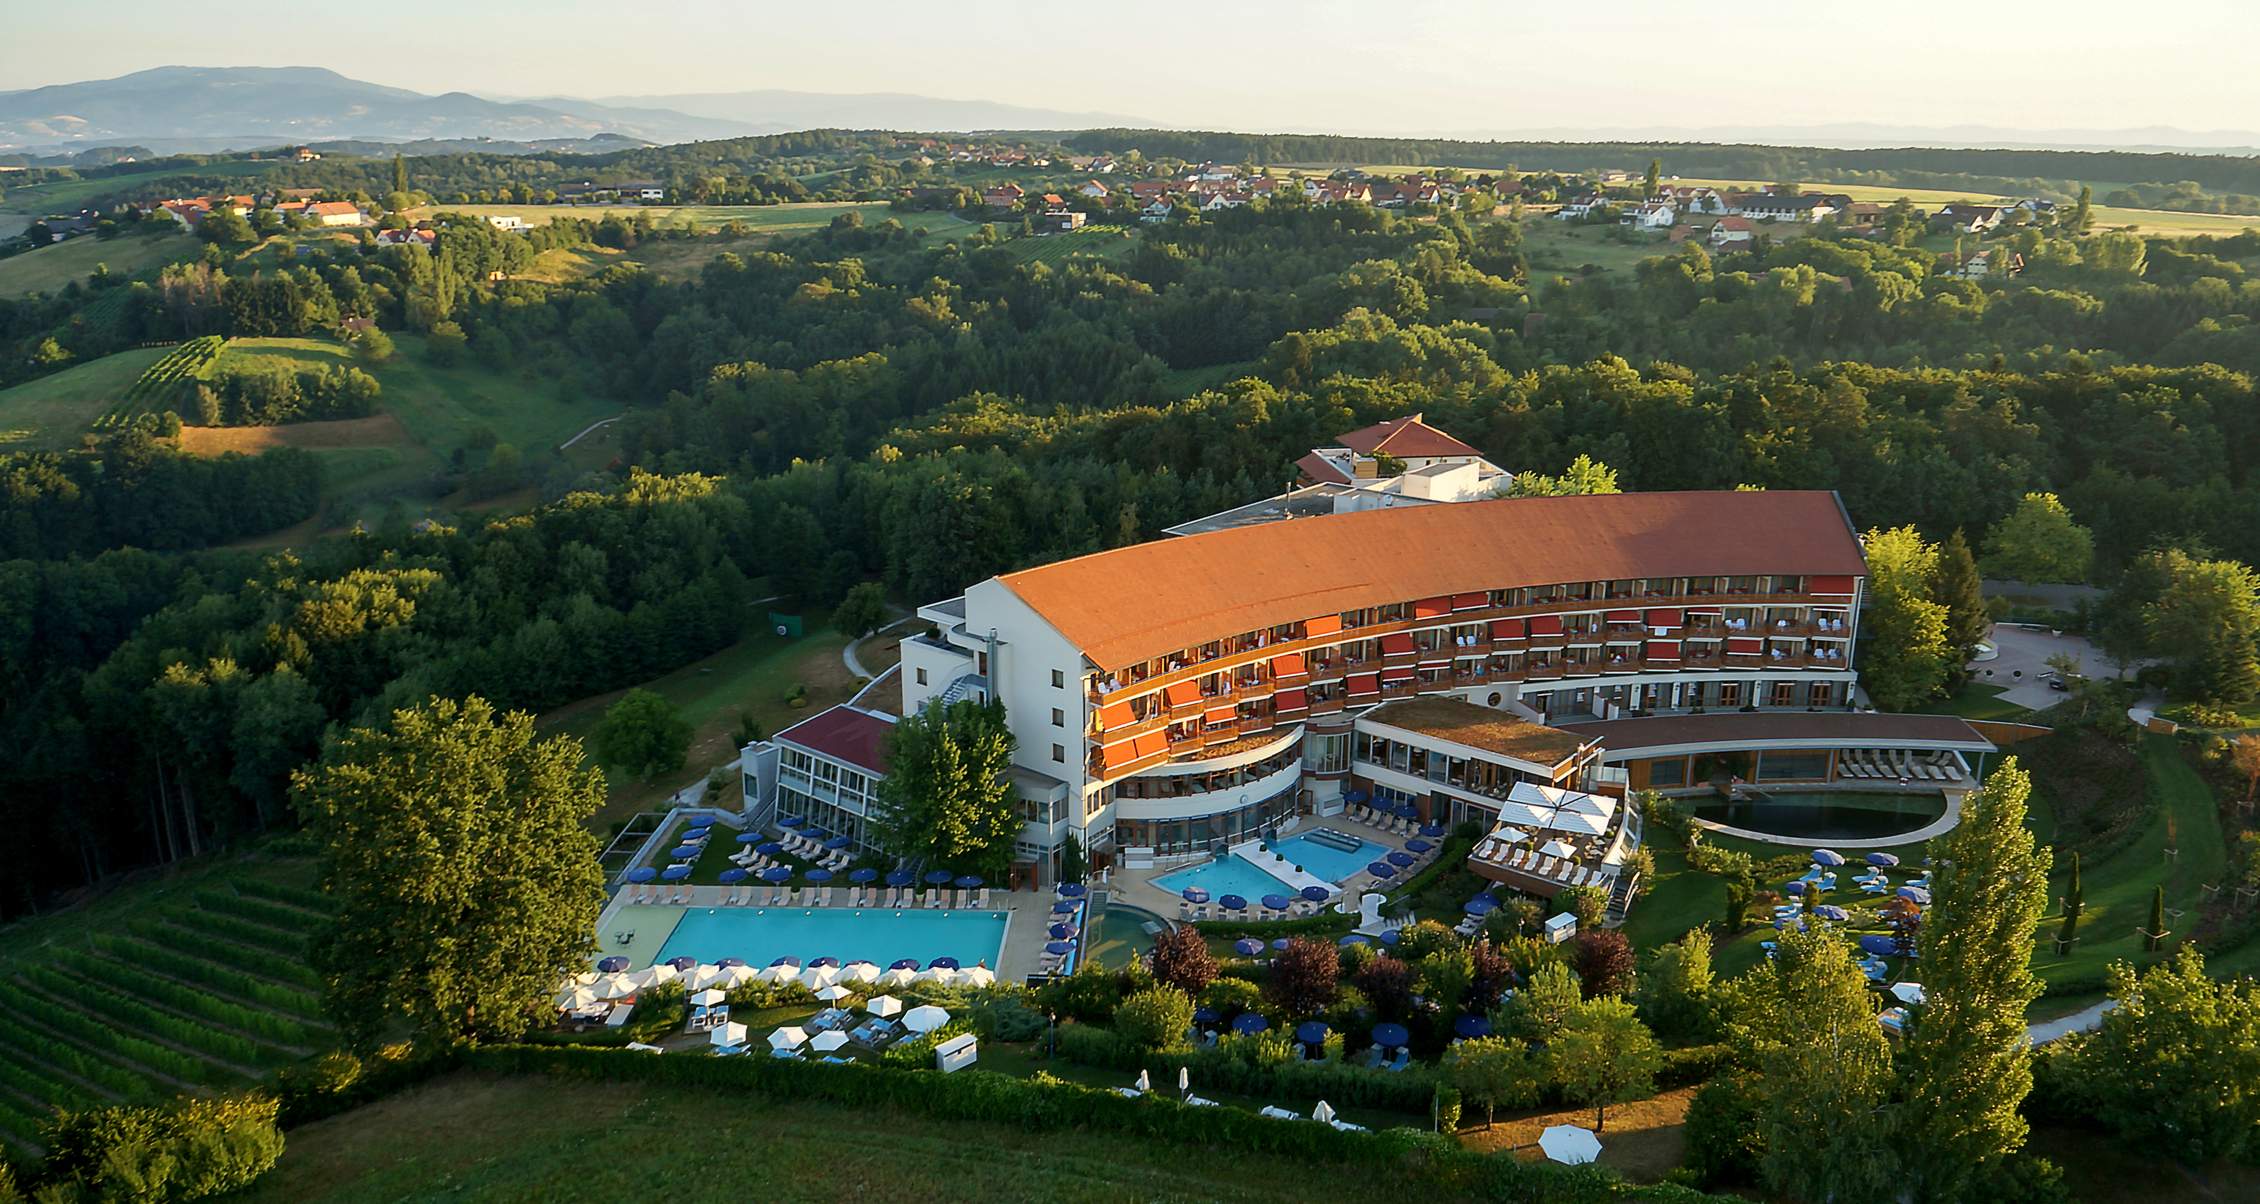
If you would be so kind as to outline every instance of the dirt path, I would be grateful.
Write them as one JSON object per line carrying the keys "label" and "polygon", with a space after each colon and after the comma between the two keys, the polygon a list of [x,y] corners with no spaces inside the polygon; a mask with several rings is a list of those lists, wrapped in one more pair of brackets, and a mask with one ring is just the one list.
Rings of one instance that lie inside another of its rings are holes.
{"label": "dirt path", "polygon": [[[1638,1182],[1654,1182],[1683,1162],[1685,1149],[1684,1125],[1686,1113],[1696,1088],[1688,1087],[1666,1092],[1645,1100],[1614,1106],[1608,1110],[1606,1128],[1599,1134],[1603,1148],[1599,1162]],[[1458,1134],[1463,1146],[1485,1152],[1509,1152],[1528,1161],[1544,1158],[1537,1144],[1546,1127],[1565,1124],[1593,1128],[1595,1112],[1587,1107],[1501,1116],[1493,1128],[1481,1129],[1482,1115],[1476,1108],[1463,1112],[1461,1124],[1479,1126]]]}

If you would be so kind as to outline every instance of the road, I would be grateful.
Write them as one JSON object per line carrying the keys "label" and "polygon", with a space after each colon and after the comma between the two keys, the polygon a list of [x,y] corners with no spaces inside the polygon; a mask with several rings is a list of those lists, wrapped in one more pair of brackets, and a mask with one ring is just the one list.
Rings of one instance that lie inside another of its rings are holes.
{"label": "road", "polygon": [[2105,1000],[2068,1016],[2028,1026],[2028,1041],[2034,1045],[2044,1044],[2076,1032],[2090,1031],[2100,1026],[2104,1014],[2118,1006],[2115,1000]]}

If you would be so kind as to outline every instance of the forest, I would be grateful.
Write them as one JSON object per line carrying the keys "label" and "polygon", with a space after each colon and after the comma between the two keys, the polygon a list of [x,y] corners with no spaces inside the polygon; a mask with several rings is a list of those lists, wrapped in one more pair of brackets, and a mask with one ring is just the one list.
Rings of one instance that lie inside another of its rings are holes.
{"label": "forest", "polygon": [[[626,266],[556,283],[488,273],[521,251],[479,222],[447,226],[437,247],[315,254],[277,273],[188,265],[153,285],[120,285],[0,310],[10,338],[115,339],[78,316],[103,312],[168,336],[330,325],[351,314],[393,330],[460,333],[463,353],[543,394],[566,390],[629,402],[617,462],[552,493],[533,513],[413,529],[376,527],[279,555],[219,548],[244,532],[291,521],[304,484],[289,454],[190,462],[150,429],[124,430],[91,451],[11,457],[1,511],[0,727],[25,754],[0,766],[0,816],[19,836],[0,857],[0,908],[13,912],[80,884],[286,822],[282,783],[330,731],[437,692],[537,710],[648,678],[738,640],[753,581],[813,609],[876,577],[903,601],[942,596],[1010,567],[1121,544],[1282,487],[1297,455],[1343,430],[1417,409],[1511,469],[1555,472],[1579,454],[1609,463],[1627,488],[1835,487],[1861,528],[1911,524],[1932,538],[1993,528],[2031,491],[2055,492],[2093,534],[2100,579],[2161,545],[2260,562],[2260,407],[2256,407],[2260,237],[2174,242],[2033,226],[1995,244],[2025,257],[2015,279],[1948,278],[1928,252],[1831,231],[1720,256],[1685,246],[1626,273],[1550,276],[1531,271],[1515,224],[1283,200],[1149,228],[1124,256],[1028,263],[983,238],[932,246],[846,214],[832,231],[716,257],[694,276],[666,281]],[[544,239],[598,238],[562,222]]]}

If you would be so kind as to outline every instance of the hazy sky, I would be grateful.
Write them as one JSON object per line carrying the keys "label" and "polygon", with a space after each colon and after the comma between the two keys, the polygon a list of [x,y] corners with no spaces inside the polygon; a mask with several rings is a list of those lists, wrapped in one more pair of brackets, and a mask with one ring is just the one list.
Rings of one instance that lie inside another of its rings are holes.
{"label": "hazy sky", "polygon": [[777,88],[835,92],[896,91],[1132,115],[1181,126],[1374,132],[1508,132],[1558,127],[1670,129],[1867,122],[1904,126],[1976,124],[2030,128],[2173,126],[2194,130],[2260,127],[2260,72],[2253,68],[2260,9],[2252,0],[2053,0],[2049,3],[1759,6],[1632,0],[1217,0],[1199,4],[853,0],[844,3],[596,0],[390,0],[369,6],[221,6],[128,0],[73,5],[9,0],[0,47],[0,90],[103,77],[157,65],[313,65],[396,87],[502,95],[659,93]]}

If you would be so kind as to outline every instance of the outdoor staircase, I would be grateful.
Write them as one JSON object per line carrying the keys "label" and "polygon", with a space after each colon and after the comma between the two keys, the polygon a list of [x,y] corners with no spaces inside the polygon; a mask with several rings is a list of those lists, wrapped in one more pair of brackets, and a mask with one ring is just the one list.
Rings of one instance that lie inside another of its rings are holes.
{"label": "outdoor staircase", "polygon": [[984,698],[987,696],[987,682],[985,677],[972,674],[963,674],[953,680],[940,696],[940,701],[946,707],[966,698],[977,696]]}
{"label": "outdoor staircase", "polygon": [[1639,884],[1637,874],[1619,874],[1613,881],[1603,922],[1604,928],[1616,928],[1622,925],[1638,892]]}

